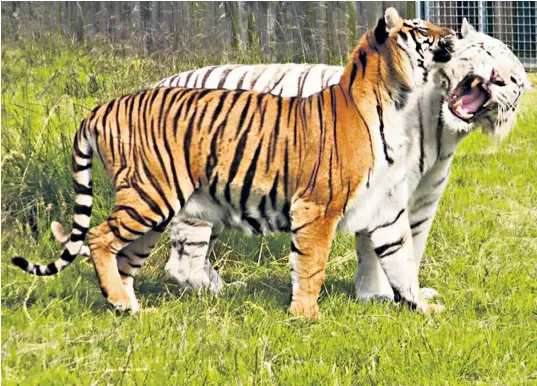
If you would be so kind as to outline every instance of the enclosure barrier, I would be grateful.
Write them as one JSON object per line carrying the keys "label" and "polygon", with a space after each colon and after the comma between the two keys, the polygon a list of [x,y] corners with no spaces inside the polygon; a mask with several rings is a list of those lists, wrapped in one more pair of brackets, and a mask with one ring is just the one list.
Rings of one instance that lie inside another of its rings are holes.
{"label": "enclosure barrier", "polygon": [[394,6],[403,17],[412,18],[417,16],[458,30],[465,16],[477,29],[503,41],[516,53],[528,70],[537,70],[537,22],[536,1],[429,1],[327,2],[323,1],[287,2],[278,1],[268,2],[222,1],[217,2],[127,1],[109,2],[105,1],[83,2],[72,1],[40,2],[2,1],[2,43],[20,39],[33,39],[49,36],[72,40],[78,44],[88,42],[94,45],[100,42],[114,46],[128,46],[147,56],[161,52],[178,52],[183,58],[193,54],[204,57],[209,61],[283,62],[287,61],[300,62],[345,63],[349,52],[354,46],[357,39],[380,18],[387,7]]}
{"label": "enclosure barrier", "polygon": [[458,31],[464,17],[468,18],[469,22],[479,30],[504,42],[519,58],[528,71],[537,71],[537,1],[423,1],[418,8],[418,14],[436,24],[454,28]]}

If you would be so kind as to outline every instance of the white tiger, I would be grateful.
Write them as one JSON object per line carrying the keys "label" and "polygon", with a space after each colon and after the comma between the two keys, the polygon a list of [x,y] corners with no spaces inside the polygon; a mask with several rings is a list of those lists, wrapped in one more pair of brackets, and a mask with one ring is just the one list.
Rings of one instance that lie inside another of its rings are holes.
{"label": "white tiger", "polygon": [[[463,38],[457,44],[455,56],[448,68],[437,72],[424,87],[417,103],[407,108],[407,162],[407,176],[409,192],[408,217],[412,231],[413,246],[418,268],[424,252],[426,243],[439,200],[447,184],[452,160],[458,144],[470,132],[480,127],[484,133],[505,136],[513,126],[517,109],[524,91],[531,87],[523,66],[509,48],[501,42],[477,31],[464,19],[461,30]],[[160,81],[155,87],[174,86],[200,88],[248,89],[284,96],[309,96],[330,85],[337,84],[344,67],[319,64],[270,64],[266,65],[220,65],[184,72]],[[205,287],[217,294],[225,286],[217,271],[213,269],[209,258],[211,250],[222,229],[222,226],[193,227],[176,216],[171,223],[170,236],[172,245],[171,254],[165,269],[184,287],[199,290]],[[357,296],[361,299],[379,298],[397,300],[378,259],[397,251],[393,235],[397,235],[402,210],[395,218],[376,227],[373,231],[356,233],[356,249],[359,256],[355,281]],[[62,243],[67,237],[58,223],[53,223],[53,233]],[[425,297],[433,297],[437,292],[432,289],[423,289]],[[376,239],[377,248],[373,247],[372,239]],[[85,247],[81,254],[90,254]],[[386,240],[384,244],[379,244],[378,239]],[[197,250],[203,245],[203,253]],[[208,250],[206,243],[211,240]]]}

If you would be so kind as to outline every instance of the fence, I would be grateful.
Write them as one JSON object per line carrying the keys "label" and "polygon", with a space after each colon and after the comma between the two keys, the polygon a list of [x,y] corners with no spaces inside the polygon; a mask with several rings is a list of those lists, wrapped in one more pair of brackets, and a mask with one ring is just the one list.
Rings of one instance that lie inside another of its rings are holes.
{"label": "fence", "polygon": [[527,69],[533,71],[537,71],[537,1],[423,1],[417,13],[423,18],[440,25],[450,26],[458,30],[464,17],[468,18],[469,22],[479,30],[502,41],[510,47]]}
{"label": "fence", "polygon": [[381,17],[386,7],[395,6],[402,16],[410,18],[418,16],[458,30],[464,16],[479,30],[503,41],[511,47],[528,69],[537,70],[536,1],[442,1],[326,2],[322,1],[288,2],[256,2],[234,1],[206,2],[139,1],[97,2],[30,2],[2,1],[2,41],[49,36],[83,42],[103,41],[115,45],[129,45],[143,53],[150,54],[161,51],[172,52],[185,56],[191,54],[227,60],[245,59],[251,61],[278,62],[282,61],[343,63],[356,40]]}
{"label": "fence", "polygon": [[9,39],[34,38],[46,35],[72,39],[78,42],[101,40],[114,44],[130,44],[148,55],[164,49],[187,55],[191,53],[222,58],[226,56],[244,58],[249,55],[265,62],[288,61],[344,62],[357,39],[381,17],[386,7],[395,6],[402,16],[415,17],[415,2],[388,1],[371,3],[359,2],[250,2],[240,1],[202,2],[138,1],[102,2],[26,2],[2,1],[2,37],[4,41]]}

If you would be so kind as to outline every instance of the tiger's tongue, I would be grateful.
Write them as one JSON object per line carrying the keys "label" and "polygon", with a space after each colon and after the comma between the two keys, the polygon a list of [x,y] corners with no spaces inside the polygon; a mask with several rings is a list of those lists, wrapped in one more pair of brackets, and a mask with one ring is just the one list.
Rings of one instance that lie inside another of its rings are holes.
{"label": "tiger's tongue", "polygon": [[469,94],[464,95],[460,100],[461,102],[457,109],[457,110],[465,115],[475,113],[485,102],[486,97],[485,93],[481,92],[480,87],[473,87]]}

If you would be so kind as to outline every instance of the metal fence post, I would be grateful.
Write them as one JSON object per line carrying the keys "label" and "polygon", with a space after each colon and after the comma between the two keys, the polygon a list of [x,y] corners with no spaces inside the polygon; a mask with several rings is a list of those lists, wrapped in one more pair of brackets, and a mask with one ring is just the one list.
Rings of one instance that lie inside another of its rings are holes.
{"label": "metal fence post", "polygon": [[424,1],[424,19],[426,20],[430,20],[430,12],[429,1]]}
{"label": "metal fence post", "polygon": [[485,31],[485,8],[483,3],[485,2],[481,1],[478,1],[478,27],[480,32],[487,33],[487,31]]}

